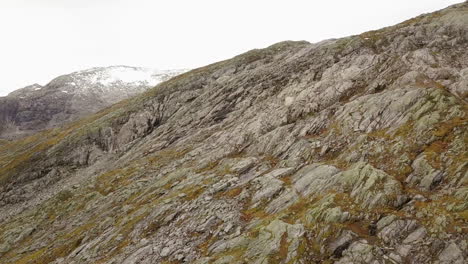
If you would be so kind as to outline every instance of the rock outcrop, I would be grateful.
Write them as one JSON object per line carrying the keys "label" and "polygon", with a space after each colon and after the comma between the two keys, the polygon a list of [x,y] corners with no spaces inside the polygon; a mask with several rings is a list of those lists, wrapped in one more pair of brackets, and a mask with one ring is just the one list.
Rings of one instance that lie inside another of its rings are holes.
{"label": "rock outcrop", "polygon": [[465,263],[468,257],[467,229],[468,189],[466,73],[468,68],[468,3],[462,3],[434,13],[423,15],[394,26],[356,36],[313,44],[305,42],[282,42],[261,50],[254,50],[230,59],[182,74],[134,98],[122,102],[68,125],[13,142],[0,143],[0,263],[370,263]]}

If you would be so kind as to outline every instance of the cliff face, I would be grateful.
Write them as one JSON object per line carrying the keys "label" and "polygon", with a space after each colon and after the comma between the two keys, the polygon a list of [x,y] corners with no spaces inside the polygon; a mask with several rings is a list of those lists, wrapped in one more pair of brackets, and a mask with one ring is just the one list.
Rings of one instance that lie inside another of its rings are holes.
{"label": "cliff face", "polygon": [[0,97],[0,138],[7,139],[13,139],[26,136],[45,129],[57,127],[66,123],[96,112],[115,103],[143,92],[161,82],[185,71],[183,70],[174,70],[158,71],[142,68],[123,66],[113,66],[109,67],[102,67],[85,70],[57,77],[45,86],[35,84],[15,91],[4,97]]}
{"label": "cliff face", "polygon": [[64,127],[43,132],[15,142],[0,143],[0,258],[2,263],[375,263],[465,263],[467,258],[468,160],[467,154],[468,30],[468,2],[412,19],[392,27],[355,36],[313,44],[305,42],[284,42],[180,75],[137,97],[122,102]]}

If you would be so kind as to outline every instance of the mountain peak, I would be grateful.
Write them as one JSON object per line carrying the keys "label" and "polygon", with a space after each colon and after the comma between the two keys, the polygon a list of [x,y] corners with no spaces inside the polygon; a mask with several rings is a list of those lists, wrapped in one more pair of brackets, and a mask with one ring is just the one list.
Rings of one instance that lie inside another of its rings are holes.
{"label": "mountain peak", "polygon": [[115,103],[143,92],[159,83],[167,80],[187,70],[157,70],[139,67],[121,66],[111,66],[109,67],[97,67],[75,72],[57,77],[44,86],[36,84],[19,89],[0,99],[4,106],[0,108],[0,122],[0,138],[12,138],[27,135],[40,130],[57,126],[98,111]]}

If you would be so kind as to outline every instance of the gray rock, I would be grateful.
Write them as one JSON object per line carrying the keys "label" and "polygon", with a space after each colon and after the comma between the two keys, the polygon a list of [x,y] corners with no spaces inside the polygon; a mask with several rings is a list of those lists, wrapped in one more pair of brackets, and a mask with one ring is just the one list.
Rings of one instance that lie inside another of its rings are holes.
{"label": "gray rock", "polygon": [[[463,213],[466,207],[466,136],[465,70],[468,66],[467,2],[415,18],[398,25],[341,39],[333,39],[314,44],[288,41],[257,50],[186,73],[161,84],[142,95],[126,100],[84,120],[12,142],[0,141],[0,257],[4,263],[159,263],[164,262],[211,263],[317,263],[334,261],[338,263],[458,263],[465,261],[467,245],[463,227]],[[15,107],[11,102],[0,102],[0,109]]]}
{"label": "gray rock", "polygon": [[443,264],[441,263],[447,263],[460,264],[465,263],[464,253],[462,252],[458,246],[454,243],[449,243],[447,247],[439,254],[437,263]]}

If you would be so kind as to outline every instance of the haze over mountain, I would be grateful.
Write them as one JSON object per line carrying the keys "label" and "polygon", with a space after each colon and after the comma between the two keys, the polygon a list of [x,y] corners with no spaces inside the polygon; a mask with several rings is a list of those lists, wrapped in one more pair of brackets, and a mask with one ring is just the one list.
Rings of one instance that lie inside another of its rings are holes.
{"label": "haze over mountain", "polygon": [[66,125],[11,142],[0,142],[0,263],[42,263],[67,264],[90,263],[227,263],[406,263],[465,264],[468,257],[468,104],[468,1],[430,14],[425,14],[393,26],[353,36],[316,43],[286,41],[178,75],[139,95]]}
{"label": "haze over mountain", "polygon": [[144,68],[124,66],[113,66],[88,69],[57,77],[43,87],[37,83],[12,92],[7,97],[0,97],[0,138],[10,139],[28,135],[41,130],[58,126],[96,112],[115,103],[141,93],[157,84],[183,72],[187,70],[155,70]]}

